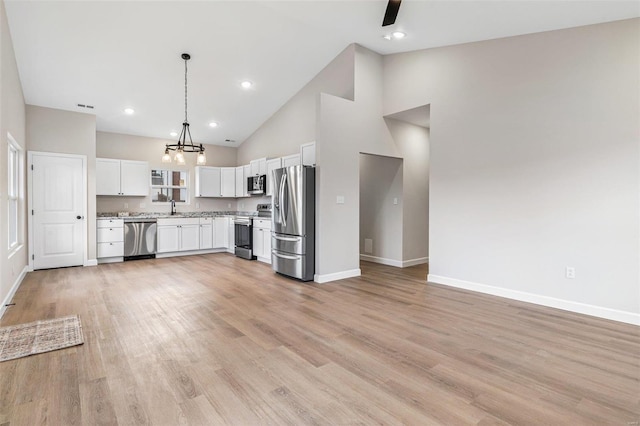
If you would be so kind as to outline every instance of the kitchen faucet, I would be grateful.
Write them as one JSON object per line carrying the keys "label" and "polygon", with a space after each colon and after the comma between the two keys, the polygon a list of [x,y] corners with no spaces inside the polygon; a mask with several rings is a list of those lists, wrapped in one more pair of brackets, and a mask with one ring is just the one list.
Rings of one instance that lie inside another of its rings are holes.
{"label": "kitchen faucet", "polygon": [[174,215],[176,214],[176,205],[175,200],[172,199],[171,202],[171,213],[169,214]]}

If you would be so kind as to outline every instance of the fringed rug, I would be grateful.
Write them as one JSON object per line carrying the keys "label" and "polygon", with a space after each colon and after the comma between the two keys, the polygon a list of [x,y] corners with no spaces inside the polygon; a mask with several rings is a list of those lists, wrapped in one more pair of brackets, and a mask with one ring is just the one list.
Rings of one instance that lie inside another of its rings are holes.
{"label": "fringed rug", "polygon": [[0,327],[0,362],[83,344],[83,337],[81,324],[78,315],[73,315],[64,317],[4,327]]}

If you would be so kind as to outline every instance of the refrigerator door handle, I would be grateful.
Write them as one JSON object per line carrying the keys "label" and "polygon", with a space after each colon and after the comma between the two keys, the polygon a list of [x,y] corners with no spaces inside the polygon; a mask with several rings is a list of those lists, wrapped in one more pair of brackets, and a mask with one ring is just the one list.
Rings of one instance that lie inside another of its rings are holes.
{"label": "refrigerator door handle", "polygon": [[284,199],[285,193],[284,193],[286,185],[287,178],[287,174],[283,174],[282,181],[281,179],[280,202],[280,207],[281,205],[280,212],[281,222],[284,228],[285,227],[286,229],[286,213],[289,207],[284,205]]}
{"label": "refrigerator door handle", "polygon": [[277,235],[273,235],[273,239],[274,237],[276,240],[292,242],[297,242],[301,239],[300,238],[292,237],[282,237]]}

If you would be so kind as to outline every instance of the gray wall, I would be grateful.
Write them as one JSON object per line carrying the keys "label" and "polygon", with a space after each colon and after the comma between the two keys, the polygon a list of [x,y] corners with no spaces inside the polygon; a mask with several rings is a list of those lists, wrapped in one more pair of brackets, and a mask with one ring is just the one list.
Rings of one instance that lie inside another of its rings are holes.
{"label": "gray wall", "polygon": [[429,129],[424,127],[401,121],[387,118],[385,121],[391,135],[403,158],[403,215],[402,219],[403,223],[402,232],[403,236],[402,259],[405,265],[424,263],[428,260],[429,252],[429,169],[430,165],[429,154]]}
{"label": "gray wall", "polygon": [[[615,317],[640,322],[639,231],[639,163],[640,19],[630,20],[388,56],[384,60],[384,112],[388,114],[431,103],[430,280],[597,314],[608,313]],[[565,266],[576,267],[576,279],[565,279]]]}
{"label": "gray wall", "polygon": [[[7,196],[8,179],[7,156],[8,146],[7,131],[24,150],[24,168],[26,172],[25,104],[8,26],[4,2],[0,2],[0,194],[3,194],[0,198],[0,303],[0,316],[4,311],[4,304],[10,302],[11,291],[16,289],[16,284],[20,279],[28,264],[27,228],[26,219],[26,194],[20,213],[20,221],[23,226],[20,233],[20,238],[23,244],[21,248],[8,257],[8,222],[6,216],[8,209]],[[23,180],[26,185],[26,173],[23,173]]]}
{"label": "gray wall", "polygon": [[318,97],[320,92],[327,93],[347,99],[353,99],[354,83],[354,64],[352,58],[354,46],[349,46],[342,52],[329,64],[244,142],[238,147],[238,164],[248,164],[250,160],[267,157],[275,158],[298,153],[300,145],[316,140],[317,110]]}
{"label": "gray wall", "polygon": [[95,176],[96,140],[96,120],[95,115],[27,105],[26,110],[26,138],[29,151],[35,151],[83,155],[87,157],[87,254],[89,261],[96,261],[96,211]]}
{"label": "gray wall", "polygon": [[[359,162],[360,170],[360,255],[372,256],[383,262],[391,261],[400,264],[403,259],[403,160],[396,158],[365,154],[360,154]],[[371,239],[373,246],[372,252],[365,251],[364,239]],[[396,199],[398,204],[393,204]]]}
{"label": "gray wall", "polygon": [[[236,199],[195,198],[195,176],[196,154],[185,154],[186,166],[179,166],[174,162],[164,165],[161,160],[166,144],[176,142],[173,140],[169,140],[104,132],[97,132],[97,138],[96,157],[101,158],[108,158],[143,161],[149,162],[150,168],[166,169],[188,171],[189,175],[189,204],[177,206],[177,211],[221,211],[236,210]],[[141,212],[166,212],[170,207],[166,204],[151,204],[151,197],[124,197],[98,196],[97,201],[97,212],[116,212],[120,211]],[[237,148],[214,145],[205,145],[205,151],[208,166],[235,167],[237,155]],[[195,208],[197,202],[200,208]],[[124,207],[125,202],[129,207]],[[140,207],[141,203],[146,207]]]}

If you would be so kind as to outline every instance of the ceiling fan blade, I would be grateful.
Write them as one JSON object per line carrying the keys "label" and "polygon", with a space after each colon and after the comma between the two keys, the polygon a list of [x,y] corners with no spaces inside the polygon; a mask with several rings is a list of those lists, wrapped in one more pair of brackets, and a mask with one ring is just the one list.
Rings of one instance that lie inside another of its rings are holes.
{"label": "ceiling fan blade", "polygon": [[383,20],[382,27],[394,24],[399,10],[400,4],[402,0],[389,0],[387,6]]}

